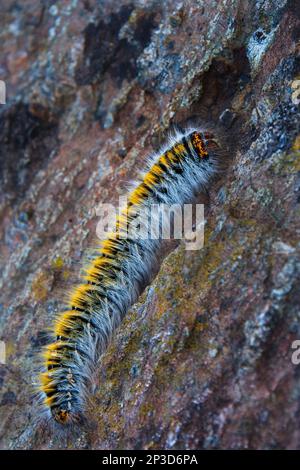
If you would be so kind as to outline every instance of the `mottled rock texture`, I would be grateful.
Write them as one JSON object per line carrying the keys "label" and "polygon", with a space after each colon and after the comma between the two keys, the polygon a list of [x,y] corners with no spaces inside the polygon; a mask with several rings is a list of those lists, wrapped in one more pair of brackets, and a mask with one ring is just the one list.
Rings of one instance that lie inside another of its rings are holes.
{"label": "mottled rock texture", "polygon": [[[199,448],[300,448],[300,367],[291,362],[293,340],[300,339],[300,257],[299,253],[300,175],[298,114],[299,56],[299,11],[296,1],[274,0],[186,0],[142,1],[79,0],[65,1],[1,1],[0,33],[1,43],[0,77],[7,85],[7,105],[0,105],[1,225],[1,338],[6,344],[6,365],[0,364],[0,435],[2,448],[194,449]],[[95,209],[100,202],[116,202],[127,181],[135,176],[146,154],[157,148],[167,130],[175,123],[184,124],[192,119],[208,121],[221,129],[230,146],[227,169],[206,197],[205,247],[199,251],[186,251],[182,243],[167,256],[158,274],[116,333],[99,366],[97,384],[86,414],[91,425],[60,435],[35,422],[36,406],[32,396],[33,368],[46,331],[59,309],[61,296],[78,273],[84,249],[93,245],[97,220]]]}

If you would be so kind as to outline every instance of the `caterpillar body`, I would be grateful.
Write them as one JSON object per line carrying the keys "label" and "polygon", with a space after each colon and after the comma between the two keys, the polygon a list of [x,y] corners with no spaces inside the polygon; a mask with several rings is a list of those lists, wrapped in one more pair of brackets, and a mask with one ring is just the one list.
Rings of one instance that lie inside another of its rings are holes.
{"label": "caterpillar body", "polygon": [[138,239],[132,234],[126,238],[121,236],[122,229],[130,227],[134,221],[136,210],[143,211],[153,204],[184,204],[192,201],[199,192],[206,189],[219,168],[222,147],[212,133],[193,128],[189,128],[183,132],[176,131],[159,153],[155,153],[149,160],[144,170],[127,196],[127,204],[117,219],[115,231],[109,234],[96,250],[91,261],[85,269],[82,281],[70,293],[65,309],[58,315],[53,327],[51,343],[46,346],[43,352],[43,371],[40,375],[40,384],[39,391],[48,415],[61,425],[75,422],[83,415],[90,379],[95,370],[95,364],[105,349],[112,333],[119,324],[130,307],[138,298],[149,279],[149,274],[156,263],[156,255],[161,239]]}

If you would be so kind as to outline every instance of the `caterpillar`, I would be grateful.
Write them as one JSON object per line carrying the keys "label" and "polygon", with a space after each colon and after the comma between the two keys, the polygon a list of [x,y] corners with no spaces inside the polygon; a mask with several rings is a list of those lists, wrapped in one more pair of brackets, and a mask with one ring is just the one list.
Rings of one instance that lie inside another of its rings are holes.
{"label": "caterpillar", "polygon": [[113,332],[120,323],[131,305],[136,301],[147,283],[153,266],[157,263],[156,254],[162,239],[139,239],[132,234],[126,238],[120,235],[133,225],[137,211],[143,212],[153,204],[183,204],[193,201],[198,193],[208,189],[208,185],[219,170],[223,148],[213,133],[192,127],[181,132],[177,129],[158,153],[152,154],[132,189],[128,193],[126,206],[116,220],[115,230],[106,237],[94,251],[92,258],[85,268],[81,282],[70,291],[65,307],[55,320],[52,330],[50,343],[43,348],[43,370],[40,374],[39,393],[49,417],[63,425],[79,421],[84,412],[91,377],[95,370],[97,361],[105,349]]}

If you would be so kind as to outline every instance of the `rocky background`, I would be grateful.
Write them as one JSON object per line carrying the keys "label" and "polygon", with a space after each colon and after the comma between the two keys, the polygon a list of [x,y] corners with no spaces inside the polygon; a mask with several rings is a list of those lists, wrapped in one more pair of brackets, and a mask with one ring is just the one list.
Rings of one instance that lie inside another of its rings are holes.
{"label": "rocky background", "polygon": [[[0,77],[7,85],[7,105],[0,105],[1,267],[0,339],[6,343],[6,364],[0,364],[0,436],[2,448],[24,449],[69,448],[128,449],[300,448],[300,366],[292,364],[292,342],[300,338],[300,256],[299,252],[300,178],[298,108],[300,93],[298,1],[274,0],[146,0],[72,0],[66,1],[2,0],[0,23],[1,52]],[[200,118],[221,130],[229,146],[227,169],[206,197],[205,247],[199,251],[186,251],[182,243],[167,256],[158,274],[116,333],[99,366],[98,383],[86,413],[90,424],[70,433],[57,433],[36,423],[37,406],[32,396],[33,369],[47,330],[60,307],[62,295],[79,271],[84,250],[94,243],[97,220],[95,209],[100,202],[116,202],[127,181],[135,177],[146,154],[157,148],[172,125]]]}

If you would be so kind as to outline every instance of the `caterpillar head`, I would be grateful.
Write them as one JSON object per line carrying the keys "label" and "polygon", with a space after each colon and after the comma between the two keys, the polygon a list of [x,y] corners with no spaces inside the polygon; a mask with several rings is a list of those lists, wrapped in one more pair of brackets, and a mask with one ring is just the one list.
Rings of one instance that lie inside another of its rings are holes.
{"label": "caterpillar head", "polygon": [[209,157],[209,153],[214,151],[218,149],[220,146],[214,135],[210,132],[206,131],[204,132],[194,131],[191,135],[191,141],[194,149],[198,156],[202,159],[208,158]]}

